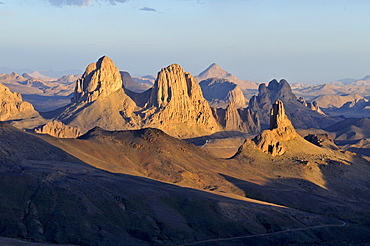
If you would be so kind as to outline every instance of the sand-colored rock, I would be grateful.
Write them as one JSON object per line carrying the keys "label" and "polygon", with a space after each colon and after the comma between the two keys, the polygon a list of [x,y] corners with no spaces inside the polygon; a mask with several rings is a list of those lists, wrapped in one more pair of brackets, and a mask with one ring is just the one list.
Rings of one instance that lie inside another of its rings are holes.
{"label": "sand-colored rock", "polygon": [[253,140],[259,149],[265,153],[269,153],[274,156],[281,155],[285,153],[285,149],[282,142],[294,139],[298,136],[291,122],[286,115],[284,107],[283,102],[278,99],[272,106],[270,114],[270,128],[264,131],[260,134],[256,136]]}
{"label": "sand-colored rock", "polygon": [[125,94],[123,88],[121,88],[114,92],[113,92],[108,96],[97,97],[95,101],[89,103],[83,102],[75,103],[70,105],[61,113],[55,119],[64,123],[64,124],[79,128],[84,133],[97,126],[107,130],[118,130],[139,129],[141,121],[138,116],[133,112],[139,109],[138,108],[133,100]]}
{"label": "sand-colored rock", "polygon": [[188,136],[196,136],[210,134],[222,129],[216,120],[208,103],[204,98],[200,87],[191,74],[184,71],[180,65],[173,64],[159,71],[157,79],[151,91],[151,94],[148,102],[148,106],[141,112],[144,116],[143,122],[146,127],[152,127],[160,129],[173,136],[181,137]]}
{"label": "sand-colored rock", "polygon": [[19,93],[10,91],[10,89],[2,84],[0,84],[0,121],[20,119],[27,118],[38,115],[38,113],[36,112],[31,104],[22,100],[22,96]]}
{"label": "sand-colored rock", "polygon": [[75,91],[74,95],[72,99],[72,103],[83,102],[90,102],[94,101],[99,97],[105,97],[116,91],[122,87],[122,80],[121,75],[118,69],[110,58],[103,56],[95,63],[91,63],[86,69],[81,79],[77,80]]}
{"label": "sand-colored rock", "polygon": [[160,129],[173,136],[183,138],[211,134],[222,129],[213,114],[208,102],[204,99],[200,87],[191,74],[186,72],[178,65],[174,64],[160,71],[154,87],[142,93],[135,93],[123,88],[121,79],[117,79],[116,75],[121,76],[111,60],[106,57],[101,57],[97,63],[93,63],[88,66],[82,78],[77,81],[75,93],[71,104],[60,114],[55,119],[67,125],[78,127],[84,133],[97,126],[107,130],[130,130],[151,127]]}
{"label": "sand-colored rock", "polygon": [[338,108],[342,107],[345,103],[350,102],[357,101],[355,100],[363,99],[364,97],[360,95],[356,94],[338,95],[328,95],[324,94],[319,96],[314,99],[322,108]]}
{"label": "sand-colored rock", "polygon": [[76,138],[81,135],[81,133],[80,129],[76,127],[68,126],[58,121],[54,120],[50,122],[49,122],[41,127],[36,129],[35,130],[36,133],[44,134],[48,134],[55,137],[62,138]]}

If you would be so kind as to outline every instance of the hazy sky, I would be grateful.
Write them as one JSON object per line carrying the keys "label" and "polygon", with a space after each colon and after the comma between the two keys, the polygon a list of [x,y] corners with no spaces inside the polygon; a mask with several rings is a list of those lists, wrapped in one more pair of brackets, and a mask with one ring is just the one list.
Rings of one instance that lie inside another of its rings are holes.
{"label": "hazy sky", "polygon": [[370,1],[366,0],[223,0],[0,0],[0,67],[25,68],[41,71],[50,69],[59,70],[75,69],[84,70],[87,65],[104,55],[111,57],[119,69],[127,71],[134,75],[156,74],[161,68],[173,63],[178,63],[186,70],[196,75],[214,62],[241,79],[260,81],[268,81],[273,78],[285,78],[290,82],[320,83],[348,77],[361,78],[370,73]]}

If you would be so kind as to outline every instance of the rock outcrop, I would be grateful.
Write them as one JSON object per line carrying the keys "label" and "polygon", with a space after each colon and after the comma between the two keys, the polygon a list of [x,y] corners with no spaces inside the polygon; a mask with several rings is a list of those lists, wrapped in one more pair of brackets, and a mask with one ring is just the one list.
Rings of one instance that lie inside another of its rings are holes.
{"label": "rock outcrop", "polygon": [[88,66],[82,78],[77,81],[75,93],[71,104],[59,115],[55,119],[71,126],[79,128],[84,133],[97,126],[107,130],[131,130],[151,127],[160,129],[173,136],[182,138],[187,137],[206,135],[222,130],[214,115],[208,103],[204,98],[200,87],[191,74],[184,71],[180,66],[175,64],[162,69],[158,74],[157,80],[152,88],[142,93],[136,93],[125,89],[118,70],[110,59],[102,56],[97,63],[93,63]]}
{"label": "rock outcrop", "polygon": [[77,81],[72,103],[64,109],[62,113],[55,117],[56,120],[62,122],[67,125],[79,128],[83,133],[97,126],[107,130],[140,129],[140,121],[134,113],[138,108],[134,101],[124,92],[121,75],[118,69],[110,58],[104,56],[99,59],[97,63],[91,63],[86,69],[81,79]]}
{"label": "rock outcrop", "polygon": [[86,68],[85,72],[81,78],[77,80],[75,91],[74,95],[72,99],[72,103],[83,102],[90,102],[94,101],[99,97],[105,97],[118,90],[122,87],[122,82],[121,75],[118,69],[110,58],[104,56],[99,59],[97,63],[92,63]]}
{"label": "rock outcrop", "polygon": [[320,128],[328,126],[335,123],[336,121],[318,112],[319,108],[315,105],[312,105],[314,110],[310,108],[299,102],[297,98],[293,93],[289,84],[286,80],[282,79],[279,83],[276,79],[269,82],[268,87],[264,84],[260,84],[258,95],[251,98],[249,102],[249,108],[259,113],[262,125],[266,128],[269,124],[269,115],[268,113],[273,103],[277,100],[281,100],[285,106],[286,112],[292,123],[294,127],[302,129],[311,128]]}
{"label": "rock outcrop", "polygon": [[80,129],[76,127],[68,126],[58,121],[54,120],[50,122],[49,122],[41,127],[36,129],[35,128],[35,133],[46,134],[59,138],[75,138],[80,137],[81,133]]}
{"label": "rock outcrop", "polygon": [[272,107],[270,114],[270,128],[257,135],[253,140],[256,145],[260,150],[273,156],[280,155],[284,154],[286,150],[283,145],[284,141],[292,140],[298,136],[291,122],[285,113],[283,102],[280,100],[276,100]]}
{"label": "rock outcrop", "polygon": [[211,107],[222,108],[226,108],[230,101],[234,101],[236,108],[247,108],[248,101],[243,94],[243,93],[239,86],[232,82],[225,79],[219,79],[211,78],[198,83],[201,87],[204,97],[209,103]]}
{"label": "rock outcrop", "polygon": [[191,74],[183,70],[182,67],[176,64],[174,64],[162,69],[158,74],[157,79],[151,91],[150,97],[147,105],[141,113],[145,115],[143,122],[146,127],[151,127],[158,128],[173,136],[182,137],[186,136],[211,134],[220,130],[221,128],[216,120],[208,103],[204,98],[200,87]]}
{"label": "rock outcrop", "polygon": [[38,112],[36,112],[31,104],[22,100],[22,96],[19,93],[10,91],[10,89],[2,84],[0,84],[0,121],[12,120],[19,119],[29,118],[38,115]]}

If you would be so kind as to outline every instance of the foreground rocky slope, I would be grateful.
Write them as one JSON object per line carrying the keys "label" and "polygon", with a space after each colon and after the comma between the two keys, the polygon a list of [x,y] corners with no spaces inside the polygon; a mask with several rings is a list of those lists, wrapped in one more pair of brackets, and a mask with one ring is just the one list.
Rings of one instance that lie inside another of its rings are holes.
{"label": "foreground rocky slope", "polygon": [[[267,234],[288,229],[318,226],[320,232],[308,229],[289,233],[285,236],[260,238],[231,239],[230,244],[260,245],[262,243],[275,243],[284,242],[288,237],[293,242],[315,242],[329,239],[331,234],[343,239],[343,223],[339,220],[262,202],[237,196],[227,197],[222,193],[212,193],[191,189],[140,177],[103,171],[89,166],[73,156],[35,136],[18,130],[6,124],[0,124],[0,146],[7,152],[1,152],[0,171],[0,195],[2,199],[0,227],[0,235],[39,242],[52,242],[62,244],[91,245],[126,245],[179,245],[208,239]],[[153,134],[140,131],[127,132],[128,138],[124,135],[94,131],[79,141],[89,141],[127,141],[133,143],[141,138],[149,143],[155,139],[156,130]],[[143,146],[131,144],[131,150],[138,148],[149,148],[147,153],[159,151],[142,142]],[[128,150],[127,155],[139,156]],[[119,166],[124,170],[126,160]],[[186,151],[197,148],[189,146]],[[164,167],[163,171],[172,169]],[[177,149],[171,148],[175,154]],[[72,139],[63,141],[78,141]],[[99,153],[97,148],[94,153]]]}

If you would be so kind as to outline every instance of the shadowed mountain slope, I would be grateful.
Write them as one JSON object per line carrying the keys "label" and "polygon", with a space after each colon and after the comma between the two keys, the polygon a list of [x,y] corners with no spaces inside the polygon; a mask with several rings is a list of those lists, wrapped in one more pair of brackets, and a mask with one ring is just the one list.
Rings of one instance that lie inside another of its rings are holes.
{"label": "shadowed mountain slope", "polygon": [[324,129],[334,135],[334,138],[337,145],[344,149],[368,156],[370,156],[370,119],[365,117],[361,118],[350,118],[346,119]]}
{"label": "shadowed mountain slope", "polygon": [[234,102],[237,108],[246,108],[248,101],[243,94],[240,88],[234,83],[224,79],[218,79],[213,78],[201,81],[199,84],[201,86],[204,97],[210,104],[210,106],[218,108],[226,108],[229,103]]}

